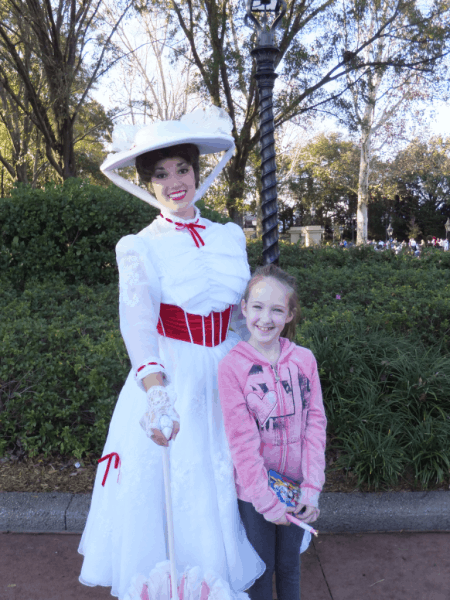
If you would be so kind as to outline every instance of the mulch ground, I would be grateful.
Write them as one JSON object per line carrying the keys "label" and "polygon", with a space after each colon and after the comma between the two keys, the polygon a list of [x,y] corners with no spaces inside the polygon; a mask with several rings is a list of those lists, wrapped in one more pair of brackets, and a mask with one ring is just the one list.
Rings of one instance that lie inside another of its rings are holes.
{"label": "mulch ground", "polygon": [[[8,456],[0,459],[0,492],[47,492],[88,493],[92,491],[97,464],[94,459],[81,461],[76,459],[58,456],[48,457],[20,458]],[[366,485],[358,486],[356,477],[341,470],[333,470],[333,465],[337,456],[332,452],[327,452],[327,466],[324,492],[344,492],[349,493],[359,491],[364,492],[387,491],[423,491],[422,487],[415,482],[412,474],[407,474],[394,486],[375,489]],[[431,484],[427,490],[450,490],[450,476],[444,482]]]}

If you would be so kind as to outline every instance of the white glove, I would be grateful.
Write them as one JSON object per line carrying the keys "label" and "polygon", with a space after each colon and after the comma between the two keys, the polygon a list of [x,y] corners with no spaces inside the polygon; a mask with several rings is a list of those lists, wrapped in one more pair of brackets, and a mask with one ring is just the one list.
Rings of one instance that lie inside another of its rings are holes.
{"label": "white glove", "polygon": [[177,412],[173,407],[175,402],[176,397],[171,386],[152,386],[147,392],[147,397],[148,411],[142,417],[139,422],[148,437],[152,438],[153,434],[152,429],[157,429],[161,431],[168,441],[172,433],[173,425],[174,421],[180,422],[180,418]]}

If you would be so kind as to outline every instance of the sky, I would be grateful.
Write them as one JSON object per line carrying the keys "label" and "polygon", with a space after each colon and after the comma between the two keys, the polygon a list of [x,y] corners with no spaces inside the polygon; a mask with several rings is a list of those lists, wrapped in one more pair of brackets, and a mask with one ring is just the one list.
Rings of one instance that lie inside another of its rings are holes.
{"label": "sky", "polygon": [[446,104],[442,103],[436,110],[437,115],[435,119],[431,123],[431,127],[434,135],[441,134],[445,136],[450,136],[450,104]]}
{"label": "sky", "polygon": [[[430,115],[422,125],[422,129],[421,133],[425,138],[428,135],[442,135],[450,137],[450,104],[438,103],[434,108],[434,115]],[[102,80],[102,84],[94,91],[93,95],[95,99],[107,108],[111,108],[117,102],[116,90],[111,98],[108,82],[109,79],[114,79],[114,70]],[[308,138],[313,137],[318,133],[327,132],[341,132],[345,138],[348,136],[348,130],[340,127],[334,119],[320,119],[311,131],[310,128]],[[133,38],[138,46],[140,41],[139,34],[139,24],[136,24],[136,28],[131,36]],[[297,127],[292,127],[292,135],[297,138],[299,134]],[[276,86],[282,84],[279,78],[276,82]],[[173,72],[173,67],[168,65],[168,70]],[[291,144],[287,140],[287,147]],[[303,135],[307,134],[306,130]],[[288,135],[288,138],[292,137]]]}

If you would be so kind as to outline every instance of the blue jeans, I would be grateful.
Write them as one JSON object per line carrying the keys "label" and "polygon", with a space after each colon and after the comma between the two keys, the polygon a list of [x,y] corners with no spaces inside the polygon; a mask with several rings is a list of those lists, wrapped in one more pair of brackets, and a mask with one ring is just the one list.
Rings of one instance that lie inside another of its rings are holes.
{"label": "blue jeans", "polygon": [[276,587],[278,600],[293,600],[300,599],[300,549],[304,533],[304,529],[292,524],[290,526],[276,525],[265,520],[263,516],[257,512],[251,503],[238,500],[239,510],[249,541],[266,565],[266,572],[246,591],[251,600],[272,600],[272,587],[273,573],[276,572]]}

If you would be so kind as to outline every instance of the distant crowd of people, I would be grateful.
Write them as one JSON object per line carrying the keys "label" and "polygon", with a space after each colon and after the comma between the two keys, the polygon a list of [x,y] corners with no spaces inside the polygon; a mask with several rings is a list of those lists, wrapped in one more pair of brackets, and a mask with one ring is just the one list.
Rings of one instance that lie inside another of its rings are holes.
{"label": "distant crowd of people", "polygon": [[[381,240],[380,241],[370,240],[367,241],[367,245],[373,246],[376,251],[392,250],[397,254],[408,248],[417,256],[419,256],[422,249],[428,246],[448,251],[449,249],[449,241],[445,238],[443,239],[434,237],[428,242],[422,239],[419,243],[414,238],[410,238],[409,242],[403,241],[399,242],[397,239],[391,240],[385,242]],[[347,240],[342,240],[339,245],[344,248],[351,247],[355,245],[353,242],[347,242]]]}

